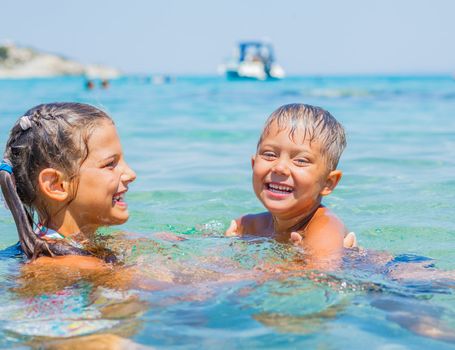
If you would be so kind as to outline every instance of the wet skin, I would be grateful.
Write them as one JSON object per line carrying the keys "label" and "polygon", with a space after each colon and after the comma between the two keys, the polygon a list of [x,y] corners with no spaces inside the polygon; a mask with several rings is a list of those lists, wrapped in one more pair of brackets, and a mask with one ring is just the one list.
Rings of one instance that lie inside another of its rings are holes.
{"label": "wet skin", "polygon": [[304,131],[297,129],[292,138],[289,130],[279,130],[276,124],[272,124],[269,133],[264,137],[252,159],[253,179],[253,188],[257,197],[268,211],[264,213],[243,216],[235,222],[236,227],[235,232],[240,235],[248,234],[273,237],[280,241],[290,241],[305,248],[305,252],[310,259],[309,266],[320,265],[331,266],[333,261],[338,261],[342,254],[343,246],[343,240],[347,231],[342,221],[321,204],[322,197],[331,193],[341,178],[342,173],[338,170],[330,171],[321,150],[321,143],[316,139],[310,141],[306,139]]}

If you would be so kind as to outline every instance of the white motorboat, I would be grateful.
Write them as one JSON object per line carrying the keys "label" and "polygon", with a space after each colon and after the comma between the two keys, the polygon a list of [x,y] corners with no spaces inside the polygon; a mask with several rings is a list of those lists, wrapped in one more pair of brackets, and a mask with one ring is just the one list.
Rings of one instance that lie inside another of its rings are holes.
{"label": "white motorboat", "polygon": [[225,74],[228,79],[252,79],[256,80],[281,79],[285,77],[285,73],[283,68],[275,62],[273,49],[271,44],[259,41],[251,41],[247,42],[241,42],[239,43],[237,55],[227,63],[221,66],[221,72]]}

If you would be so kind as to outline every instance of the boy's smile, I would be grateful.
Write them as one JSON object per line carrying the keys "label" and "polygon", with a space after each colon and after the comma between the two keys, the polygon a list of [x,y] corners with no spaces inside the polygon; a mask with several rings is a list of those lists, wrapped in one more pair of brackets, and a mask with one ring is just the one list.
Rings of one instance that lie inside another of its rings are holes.
{"label": "boy's smile", "polygon": [[278,198],[279,199],[285,198],[287,196],[292,194],[294,190],[294,188],[285,184],[281,183],[273,182],[269,182],[271,183],[266,183],[266,187],[269,192],[269,196]]}
{"label": "boy's smile", "polygon": [[310,142],[304,138],[305,130],[297,129],[291,138],[289,129],[279,130],[276,125],[272,124],[267,135],[263,139],[258,148],[257,153],[252,160],[253,172],[253,187],[258,198],[271,213],[278,218],[289,219],[305,217],[319,206],[323,195],[328,194],[327,183],[330,173],[325,159],[321,153],[320,143],[316,138]]}

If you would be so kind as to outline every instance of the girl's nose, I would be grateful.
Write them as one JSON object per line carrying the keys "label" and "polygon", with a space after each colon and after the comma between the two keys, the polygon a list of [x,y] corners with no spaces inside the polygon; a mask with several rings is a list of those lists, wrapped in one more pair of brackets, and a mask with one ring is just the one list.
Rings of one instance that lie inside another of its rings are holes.
{"label": "girl's nose", "polygon": [[127,163],[125,163],[122,175],[121,177],[123,182],[128,183],[133,182],[136,178],[136,174],[134,170],[132,168],[131,169]]}

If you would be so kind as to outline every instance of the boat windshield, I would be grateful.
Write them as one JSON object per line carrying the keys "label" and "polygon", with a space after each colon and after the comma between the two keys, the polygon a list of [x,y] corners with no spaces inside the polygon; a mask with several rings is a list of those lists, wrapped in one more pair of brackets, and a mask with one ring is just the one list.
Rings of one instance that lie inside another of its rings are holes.
{"label": "boat windshield", "polygon": [[273,50],[271,45],[260,42],[244,42],[239,44],[239,62],[261,62],[265,65],[270,65],[274,61],[273,54]]}

